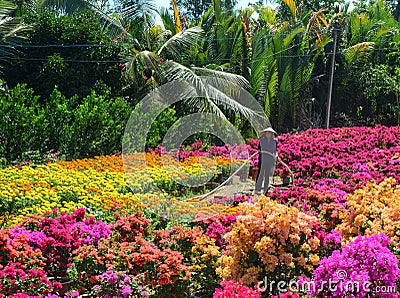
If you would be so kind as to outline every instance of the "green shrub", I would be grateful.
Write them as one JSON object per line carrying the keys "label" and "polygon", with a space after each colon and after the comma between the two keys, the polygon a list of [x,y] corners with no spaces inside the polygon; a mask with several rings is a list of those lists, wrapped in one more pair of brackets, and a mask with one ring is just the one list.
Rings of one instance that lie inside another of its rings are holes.
{"label": "green shrub", "polygon": [[0,94],[0,157],[4,157],[9,161],[13,161],[21,157],[22,153],[26,151],[32,151],[40,149],[44,149],[43,144],[47,143],[47,134],[49,127],[45,109],[38,103],[39,97],[34,95],[33,90],[26,87],[26,85],[17,85],[6,93]]}
{"label": "green shrub", "polygon": [[[135,110],[132,114],[126,127],[126,133],[123,140],[125,150],[129,151],[131,150],[135,151],[139,149],[143,150],[156,147],[162,144],[162,141],[168,130],[177,120],[176,111],[170,107],[151,105],[144,107],[142,105],[142,101],[136,104]],[[142,132],[144,128],[150,128],[147,134]],[[145,148],[138,148],[139,145],[145,145]],[[154,120],[153,115],[158,115]]]}
{"label": "green shrub", "polygon": [[[98,95],[93,91],[90,95],[81,100],[76,96],[67,99],[55,88],[48,99],[44,104],[39,101],[39,97],[35,95],[32,89],[28,89],[25,85],[17,85],[6,93],[0,94],[0,116],[2,120],[0,124],[0,157],[5,158],[8,162],[23,161],[30,156],[26,152],[36,152],[35,156],[45,156],[52,151],[58,151],[69,159],[76,158],[91,157],[96,155],[116,153],[121,150],[121,141],[126,123],[133,109],[121,98],[109,98],[108,94]],[[35,158],[36,163],[41,158]]]}
{"label": "green shrub", "polygon": [[154,148],[162,144],[163,139],[171,126],[177,121],[176,112],[173,108],[167,108],[161,112],[161,113],[152,124],[149,133],[147,137],[146,146],[148,148]]}
{"label": "green shrub", "polygon": [[97,155],[115,153],[121,151],[121,141],[124,131],[126,123],[131,113],[132,109],[122,98],[109,99],[104,95],[97,95],[93,91],[89,96],[85,97],[82,102],[74,109],[70,125],[65,126],[65,136],[60,138],[61,142],[60,147],[60,151],[66,154],[68,158],[73,158],[92,157]]}

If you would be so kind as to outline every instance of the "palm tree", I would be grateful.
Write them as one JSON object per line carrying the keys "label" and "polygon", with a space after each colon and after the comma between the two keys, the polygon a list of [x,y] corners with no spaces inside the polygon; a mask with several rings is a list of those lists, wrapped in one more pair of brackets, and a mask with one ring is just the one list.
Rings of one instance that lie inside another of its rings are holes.
{"label": "palm tree", "polygon": [[[193,67],[182,62],[182,58],[194,48],[198,47],[200,41],[206,34],[200,27],[192,27],[180,32],[174,18],[175,31],[166,30],[154,24],[155,6],[154,0],[121,1],[117,2],[120,4],[118,14],[111,16],[103,11],[89,0],[31,0],[27,3],[36,7],[46,7],[58,14],[70,14],[85,10],[90,10],[95,14],[112,37],[123,32],[123,41],[127,52],[125,68],[128,77],[132,84],[130,95],[137,99],[144,95],[153,88],[169,81],[178,79],[184,79],[201,88],[206,88],[200,77],[206,76],[213,94],[188,103],[205,111],[215,112],[223,116],[222,107],[234,107],[235,111],[247,115],[254,115],[253,111],[241,103],[235,101],[230,94],[240,87],[249,87],[248,81],[244,77],[220,70],[204,67]],[[216,86],[221,79],[225,79],[229,86],[222,93]],[[232,32],[236,32],[235,22],[232,16],[230,23],[232,27]],[[222,29],[215,31],[220,35]],[[129,30],[124,31],[122,24]],[[220,14],[217,19],[222,22]]]}
{"label": "palm tree", "polygon": [[[374,107],[375,103],[365,101],[362,84],[360,80],[361,74],[365,70],[365,65],[372,64],[385,64],[387,55],[390,51],[390,44],[399,35],[400,27],[392,15],[386,1],[378,0],[372,5],[367,6],[365,10],[361,11],[355,10],[347,15],[338,13],[335,19],[339,20],[339,27],[342,28],[337,59],[338,66],[335,74],[337,83],[337,87],[340,92],[334,93],[335,97],[334,108],[339,112],[345,112],[351,116],[357,117],[357,110],[364,106],[363,116],[375,118]],[[346,106],[346,111],[341,107]],[[367,106],[372,106],[371,110]]]}
{"label": "palm tree", "polygon": [[11,1],[4,1],[0,3],[0,39],[3,45],[0,48],[0,72],[6,62],[7,64],[9,60],[17,54],[17,49],[15,46],[16,43],[20,43],[24,38],[24,33],[28,31],[29,27],[21,23],[21,19],[19,17],[15,17],[15,13],[17,8]]}
{"label": "palm tree", "polygon": [[[184,80],[204,90],[212,90],[208,97],[194,100],[188,103],[202,111],[207,111],[216,113],[224,117],[221,107],[234,107],[234,110],[243,114],[248,117],[253,114],[253,111],[241,103],[237,102],[229,94],[241,87],[248,88],[249,86],[248,81],[242,76],[218,70],[201,67],[187,66],[178,62],[182,53],[190,50],[204,35],[204,31],[198,27],[193,27],[172,36],[161,44],[153,51],[137,49],[139,47],[134,47],[127,63],[127,73],[132,79],[136,87],[135,89],[140,91],[134,97],[146,94],[149,90],[165,83],[177,80]],[[221,83],[221,79],[227,84],[225,93],[220,91],[217,85]],[[207,77],[208,86],[205,86],[201,77]]]}
{"label": "palm tree", "polygon": [[[374,53],[373,59],[377,62],[383,62],[386,53],[384,49],[388,47],[390,42],[395,35],[397,35],[400,27],[392,15],[389,7],[386,1],[379,0],[373,5],[369,5],[367,11],[360,13],[350,13],[348,22],[349,32],[345,32],[348,38],[345,42],[344,46],[347,48],[356,47],[365,48],[364,42],[374,43],[370,45]],[[356,56],[366,54],[367,52],[359,51]]]}
{"label": "palm tree", "polygon": [[213,5],[204,15],[199,24],[206,33],[204,42],[200,46],[202,50],[205,54],[202,61],[198,61],[209,68],[228,70],[249,79],[249,72],[248,61],[250,53],[250,37],[249,18],[254,9],[247,9],[238,13],[234,13],[230,10],[222,11],[220,1],[213,1]]}
{"label": "palm tree", "polygon": [[297,126],[299,121],[297,113],[302,95],[302,90],[312,77],[317,57],[322,54],[326,42],[326,38],[323,33],[328,24],[324,17],[322,9],[316,12],[302,12],[301,7],[296,6],[295,0],[284,0],[283,5],[287,6],[289,13],[284,19],[280,19],[278,14],[271,7],[256,7],[259,16],[254,25],[255,29],[252,46],[251,73],[252,92],[262,104],[266,112],[278,129]]}

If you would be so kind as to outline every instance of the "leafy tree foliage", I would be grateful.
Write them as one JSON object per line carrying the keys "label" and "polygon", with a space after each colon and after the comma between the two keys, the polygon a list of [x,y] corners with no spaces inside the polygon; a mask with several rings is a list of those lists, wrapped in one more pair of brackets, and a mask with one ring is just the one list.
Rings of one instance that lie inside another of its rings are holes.
{"label": "leafy tree foliage", "polygon": [[[170,81],[184,79],[190,82],[198,82],[200,76],[228,79],[234,89],[236,84],[246,88],[263,106],[272,123],[280,132],[322,125],[324,121],[333,46],[333,27],[339,28],[334,74],[332,105],[332,114],[343,114],[345,118],[367,118],[367,124],[397,124],[399,115],[398,97],[400,52],[400,26],[396,19],[397,1],[378,0],[357,2],[354,10],[350,12],[347,5],[335,6],[332,0],[316,0],[310,1],[280,0],[277,7],[263,5],[264,1],[240,11],[233,11],[236,0],[177,0],[184,30],[180,30],[173,15],[167,10],[157,12],[157,2],[153,0],[114,0],[48,0],[35,2],[37,7],[47,4],[52,10],[33,9],[34,5],[16,9],[16,5],[0,6],[0,36],[5,45],[0,48],[4,74],[11,89],[19,83],[26,83],[39,97],[33,101],[45,102],[54,88],[77,106],[85,100],[91,108],[98,101],[112,101],[120,94],[133,106],[151,90]],[[251,115],[251,111],[227,97],[226,101],[235,106],[234,110],[213,101],[211,97],[200,100],[192,100],[176,106],[176,114],[167,116],[170,120],[199,109],[224,115],[233,123],[237,123],[245,136],[251,129],[241,115]],[[98,120],[84,106],[70,117],[81,121],[73,130],[85,129],[84,122]],[[115,21],[113,29],[118,27],[120,33],[110,36],[110,26]],[[154,23],[158,12],[164,26]],[[92,95],[109,93],[105,100]],[[32,31],[14,31],[15,28],[28,28]],[[83,154],[79,151],[70,151],[71,156]],[[84,150],[95,153],[90,144]],[[125,30],[121,29],[120,23],[125,24]],[[25,37],[26,43],[18,38]],[[40,124],[31,122],[32,127]],[[14,32],[22,33],[13,37]]]}
{"label": "leafy tree foliage", "polygon": [[13,86],[19,83],[25,83],[43,98],[47,98],[55,85],[66,96],[70,97],[75,94],[82,96],[89,94],[96,84],[101,81],[106,82],[114,94],[120,93],[122,84],[122,74],[120,65],[122,61],[119,55],[120,48],[110,44],[109,38],[104,34],[98,19],[88,11],[71,15],[57,15],[52,11],[39,9],[27,11],[23,19],[34,28],[28,36],[29,44],[21,46],[18,61],[6,71],[7,83]]}
{"label": "leafy tree foliage", "polygon": [[[197,22],[201,17],[209,8],[213,6],[213,0],[177,0],[177,4],[180,11],[182,15],[186,18],[189,23],[193,21]],[[225,10],[232,10],[235,6],[238,0],[221,0],[221,8]]]}
{"label": "leafy tree foliage", "polygon": [[394,67],[392,68],[385,64],[372,65],[372,64],[365,67],[361,74],[361,78],[364,89],[364,95],[368,100],[371,109],[374,114],[375,121],[387,125],[400,125],[399,118],[400,120],[400,107],[399,103],[400,85],[400,67]]}

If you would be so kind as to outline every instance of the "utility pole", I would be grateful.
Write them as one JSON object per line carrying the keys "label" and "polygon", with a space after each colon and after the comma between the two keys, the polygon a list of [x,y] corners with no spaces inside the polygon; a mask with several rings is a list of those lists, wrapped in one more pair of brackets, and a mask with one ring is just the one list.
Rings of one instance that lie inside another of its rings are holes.
{"label": "utility pole", "polygon": [[334,25],[333,32],[334,35],[333,52],[331,63],[330,76],[329,82],[328,97],[327,103],[326,118],[326,127],[328,130],[329,126],[330,117],[331,103],[333,85],[334,70],[335,62],[336,51],[337,41],[337,30],[338,32],[337,24],[337,20]]}

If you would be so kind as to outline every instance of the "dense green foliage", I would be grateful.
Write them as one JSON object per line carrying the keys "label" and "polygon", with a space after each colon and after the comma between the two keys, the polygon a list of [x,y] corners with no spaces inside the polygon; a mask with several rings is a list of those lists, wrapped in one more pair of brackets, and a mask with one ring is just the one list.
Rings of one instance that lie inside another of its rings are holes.
{"label": "dense green foliage", "polygon": [[[104,154],[114,154],[121,151],[122,139],[126,124],[132,112],[132,107],[128,104],[121,97],[111,98],[106,89],[100,94],[93,91],[87,96],[81,99],[77,96],[67,98],[57,89],[53,90],[48,99],[43,103],[33,90],[24,85],[18,85],[13,88],[0,94],[0,117],[4,120],[0,122],[0,157],[9,162],[24,160],[30,160],[34,162],[43,162],[44,158],[54,152],[62,154],[65,159],[92,157]],[[174,109],[170,108],[163,111],[155,120],[147,137],[147,143],[149,147],[153,148],[159,145],[168,130],[176,120]]]}
{"label": "dense green foliage", "polygon": [[5,93],[0,94],[0,117],[5,120],[0,122],[0,156],[4,157],[9,161],[13,161],[21,157],[24,152],[36,151],[44,155],[51,152],[60,152],[68,158],[88,157],[108,153],[120,152],[122,136],[126,122],[130,115],[131,109],[122,98],[115,98],[111,100],[108,94],[99,95],[94,92],[79,101],[77,96],[67,98],[55,88],[45,103],[41,103],[39,96],[35,95],[33,90],[28,88],[24,85],[18,85]]}
{"label": "dense green foliage", "polygon": [[122,82],[121,64],[122,60],[118,54],[122,50],[116,45],[110,45],[110,40],[103,32],[98,19],[92,14],[86,11],[72,15],[57,15],[52,11],[45,9],[32,10],[28,10],[23,20],[28,25],[33,27],[28,35],[26,44],[19,49],[19,57],[5,73],[9,85],[13,86],[19,83],[25,83],[44,98],[49,96],[56,84],[64,96],[70,97],[76,94],[82,96],[88,95],[98,82],[106,82],[114,94],[121,94]]}
{"label": "dense green foliage", "polygon": [[[335,29],[338,35],[335,62],[330,126],[383,124],[398,125],[400,116],[399,99],[400,73],[400,26],[398,22],[398,3],[394,1],[358,1],[352,11],[344,4],[334,6],[332,1],[309,1],[306,5],[294,0],[279,0],[276,7],[265,5],[261,2],[243,10],[233,10],[234,1],[207,1],[197,11],[190,8],[194,1],[177,1],[180,12],[183,32],[179,32],[173,12],[167,10],[157,11],[157,3],[151,0],[135,1],[116,1],[113,7],[109,1],[85,1],[3,2],[0,7],[0,73],[5,82],[0,85],[2,90],[1,155],[10,160],[19,158],[24,151],[38,150],[42,153],[55,149],[71,158],[119,151],[124,124],[137,103],[153,89],[165,83],[181,78],[194,82],[204,75],[223,79],[246,88],[261,104],[274,127],[281,132],[324,126]],[[255,135],[242,115],[243,106],[236,103],[234,112],[208,98],[178,104],[172,109],[166,110],[154,124],[154,134],[148,137],[147,147],[154,147],[160,143],[165,132],[172,123],[186,114],[200,111],[223,112],[245,137]],[[163,26],[154,22],[158,12]],[[158,124],[164,118],[164,124]]]}

